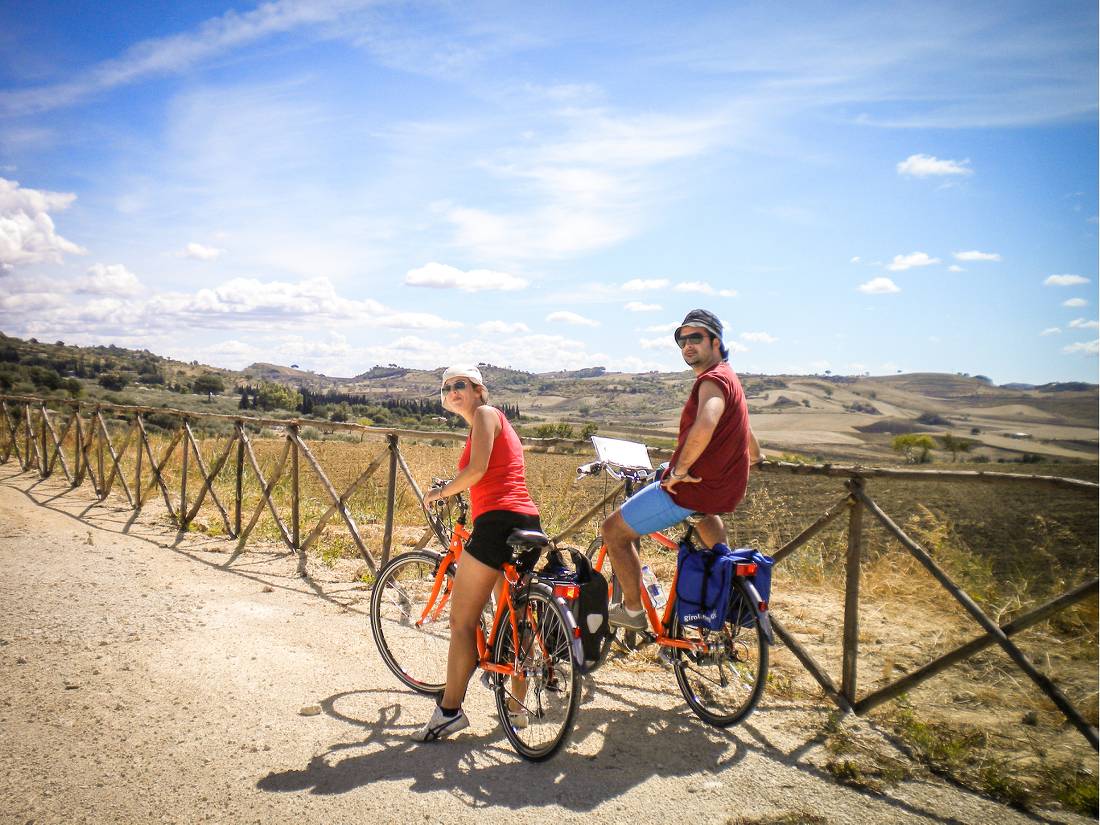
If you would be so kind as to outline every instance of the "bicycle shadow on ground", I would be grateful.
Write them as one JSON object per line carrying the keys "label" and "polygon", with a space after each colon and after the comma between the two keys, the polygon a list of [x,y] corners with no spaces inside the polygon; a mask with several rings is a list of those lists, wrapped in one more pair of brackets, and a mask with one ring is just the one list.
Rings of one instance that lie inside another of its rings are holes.
{"label": "bicycle shadow on ground", "polygon": [[512,749],[497,722],[487,731],[484,720],[474,719],[474,727],[450,739],[423,744],[408,739],[430,711],[433,700],[398,690],[355,690],[332,695],[321,702],[323,713],[366,731],[365,738],[335,743],[301,768],[272,772],[256,782],[256,789],[273,793],[306,792],[316,795],[344,794],[384,781],[399,781],[414,793],[446,792],[470,808],[502,807],[516,809],[553,804],[584,814],[653,780],[679,779],[681,792],[703,794],[737,780],[728,773],[748,758],[763,759],[768,772],[795,771],[856,798],[872,799],[896,812],[947,824],[959,822],[915,803],[867,790],[839,786],[829,773],[803,760],[808,751],[824,742],[823,729],[804,735],[792,750],[773,744],[761,729],[782,724],[790,708],[760,708],[752,718],[764,724],[745,723],[729,730],[716,729],[698,720],[683,703],[670,707],[668,690],[647,690],[632,683],[631,674],[623,673],[618,683],[593,685],[588,679],[584,692],[616,707],[595,707],[582,700],[571,741],[556,755],[542,764],[523,761]]}
{"label": "bicycle shadow on ground", "polygon": [[[429,698],[416,703],[424,707],[418,712],[411,709],[408,694],[381,690],[377,691],[350,691],[329,697],[321,702],[323,712],[368,731],[364,739],[333,744],[325,753],[313,757],[304,768],[271,773],[257,782],[258,789],[275,792],[307,791],[318,795],[341,794],[385,780],[412,780],[411,792],[447,791],[472,807],[524,808],[533,805],[558,804],[575,811],[587,811],[655,777],[695,776],[703,765],[718,765],[736,742],[703,734],[691,719],[654,708],[638,707],[629,712],[581,709],[579,715],[587,715],[584,727],[576,729],[571,743],[545,763],[526,763],[512,749],[497,723],[486,732],[483,720],[476,720],[476,732],[465,731],[451,739],[420,745],[407,737],[421,725],[432,704]],[[663,742],[670,738],[690,739],[693,759],[680,765],[652,757],[654,735]],[[348,700],[372,696],[401,698],[377,708],[374,719],[359,719],[340,709]],[[605,744],[595,755],[580,743],[599,728]],[[525,771],[522,782],[517,782],[517,766]],[[608,754],[604,752],[609,742],[615,743]]]}

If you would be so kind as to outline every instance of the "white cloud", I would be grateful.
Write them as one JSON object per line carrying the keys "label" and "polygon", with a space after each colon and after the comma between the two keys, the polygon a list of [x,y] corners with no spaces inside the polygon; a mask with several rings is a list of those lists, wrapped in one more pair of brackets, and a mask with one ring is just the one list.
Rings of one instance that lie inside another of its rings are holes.
{"label": "white cloud", "polygon": [[854,264],[858,264],[862,260],[860,256],[854,256],[850,259],[850,263]]}
{"label": "white cloud", "polygon": [[1040,334],[1042,336],[1056,335],[1061,333],[1061,329],[1058,327],[1051,327],[1043,330]]}
{"label": "white cloud", "polygon": [[883,294],[896,293],[901,291],[899,287],[889,278],[885,277],[876,277],[858,287],[858,290],[866,294]]}
{"label": "white cloud", "polygon": [[723,297],[736,297],[738,293],[734,290],[724,289],[716,289],[707,282],[697,281],[681,282],[675,285],[674,290],[678,292],[697,293],[708,295]]}
{"label": "white cloud", "polygon": [[666,336],[638,340],[638,345],[643,349],[649,350],[662,349],[671,349],[675,348],[675,343],[672,338]]}
{"label": "white cloud", "polygon": [[642,328],[642,331],[647,332],[673,332],[681,326],[678,322],[671,322],[669,323],[652,325]]}
{"label": "white cloud", "polygon": [[546,321],[553,323],[562,323],[579,326],[599,327],[600,323],[596,320],[585,317],[570,311],[556,311],[546,315]]}
{"label": "white cloud", "polygon": [[723,343],[731,353],[742,353],[749,352],[750,348],[734,340],[730,340],[726,341],[723,341]]}
{"label": "white cloud", "polygon": [[974,250],[953,253],[956,260],[965,261],[985,261],[998,262],[1002,260],[1000,253],[988,253]]}
{"label": "white cloud", "polygon": [[667,279],[633,279],[622,284],[621,289],[625,291],[641,291],[661,289],[666,288],[671,284]]}
{"label": "white cloud", "polygon": [[506,259],[553,257],[566,257],[606,247],[617,243],[632,234],[626,213],[603,213],[564,206],[550,206],[528,214],[497,214],[478,208],[452,208],[446,214],[446,218],[455,228],[455,243],[487,258]]}
{"label": "white cloud", "polygon": [[1072,298],[1063,302],[1063,306],[1070,308],[1078,308],[1086,306],[1088,303],[1085,299],[1079,298]]}
{"label": "white cloud", "polygon": [[89,268],[85,277],[78,282],[77,291],[90,294],[122,296],[133,295],[141,290],[141,285],[136,276],[120,264],[109,265],[95,264]]}
{"label": "white cloud", "polygon": [[1063,347],[1063,352],[1069,354],[1097,355],[1100,350],[1100,340],[1094,340],[1090,342],[1080,342]]}
{"label": "white cloud", "polygon": [[891,271],[903,271],[911,268],[928,266],[940,263],[940,259],[931,257],[927,253],[921,252],[914,252],[907,255],[895,255],[891,263],[887,265],[887,269]]}
{"label": "white cloud", "polygon": [[957,273],[966,271],[964,268],[954,264],[953,264],[948,267],[948,271]]}
{"label": "white cloud", "polygon": [[630,312],[644,312],[657,311],[662,309],[662,306],[658,304],[646,303],[635,301],[624,303],[624,309]]}
{"label": "white cloud", "polygon": [[185,247],[180,254],[180,256],[205,261],[214,260],[224,254],[225,250],[220,248],[206,246],[195,242],[190,242]]}
{"label": "white cloud", "polygon": [[497,320],[493,320],[477,324],[478,331],[484,334],[500,334],[507,335],[519,333],[529,333],[530,329],[523,322],[508,322]]}
{"label": "white cloud", "polygon": [[917,177],[940,176],[965,176],[973,174],[973,170],[968,167],[969,159],[958,161],[946,159],[942,160],[928,154],[916,154],[910,156],[905,160],[897,164],[897,173],[903,175]]}
{"label": "white cloud", "polygon": [[[395,310],[372,299],[352,300],[338,294],[329,279],[319,278],[294,282],[266,281],[241,277],[191,293],[163,292],[147,296],[143,289],[133,293],[134,277],[121,267],[92,268],[85,278],[75,283],[38,285],[25,281],[7,282],[11,292],[0,300],[0,327],[15,334],[50,335],[68,340],[75,332],[84,336],[134,341],[134,345],[145,346],[156,336],[166,336],[170,346],[177,337],[179,329],[231,329],[263,334],[277,328],[285,335],[302,328],[316,329],[317,324],[434,331],[459,328],[463,324],[430,314]],[[81,304],[71,299],[72,292],[95,290],[93,298]],[[27,316],[26,309],[31,306],[40,307],[33,318]]]}
{"label": "white cloud", "polygon": [[1072,328],[1089,329],[1096,329],[1099,325],[1097,320],[1090,320],[1083,318],[1079,318],[1071,321],[1068,326]]}
{"label": "white cloud", "polygon": [[229,11],[219,17],[207,19],[192,31],[160,38],[139,41],[119,57],[102,62],[79,73],[79,79],[63,83],[0,93],[0,109],[13,114],[23,114],[51,109],[75,103],[87,97],[106,90],[127,85],[146,77],[177,73],[201,62],[240,48],[258,40],[302,27],[330,22],[361,3],[350,0],[323,0],[307,3],[279,0],[243,12]]}
{"label": "white cloud", "polygon": [[1090,279],[1074,274],[1058,274],[1048,276],[1042,283],[1047,286],[1073,286],[1088,283]]}
{"label": "white cloud", "polygon": [[64,254],[87,254],[85,249],[57,234],[50,212],[66,210],[76,198],[75,194],[23,188],[17,182],[0,177],[0,275],[19,265],[47,262],[61,263]]}
{"label": "white cloud", "polygon": [[474,292],[490,290],[509,291],[519,290],[527,286],[528,282],[524,279],[507,273],[484,269],[464,271],[451,266],[435,262],[431,262],[423,266],[408,271],[404,280],[405,285],[441,289],[458,289],[468,292]]}
{"label": "white cloud", "polygon": [[765,332],[744,332],[739,335],[742,340],[753,342],[769,344],[777,342],[779,339]]}
{"label": "white cloud", "polygon": [[554,132],[542,141],[531,139],[498,151],[479,167],[523,191],[528,207],[503,211],[465,203],[447,205],[444,215],[455,229],[454,242],[480,256],[496,260],[567,257],[613,245],[635,235],[645,223],[645,213],[660,201],[660,194],[676,184],[663,176],[661,167],[673,161],[700,156],[728,139],[728,122],[709,113],[695,118],[683,115],[620,115],[601,109],[575,107],[554,111],[548,129]]}

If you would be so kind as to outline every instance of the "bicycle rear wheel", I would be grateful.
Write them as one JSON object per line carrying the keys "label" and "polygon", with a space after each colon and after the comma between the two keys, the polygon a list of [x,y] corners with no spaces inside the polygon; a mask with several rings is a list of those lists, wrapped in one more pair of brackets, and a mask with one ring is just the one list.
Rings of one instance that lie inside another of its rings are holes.
{"label": "bicycle rear wheel", "polygon": [[498,714],[508,740],[522,757],[531,761],[543,761],[554,755],[567,741],[572,729],[579,698],[579,676],[572,653],[573,625],[571,617],[547,590],[534,589],[515,601],[518,632],[518,648],[506,615],[494,640],[492,661],[501,664],[518,664],[524,675],[515,685],[512,679],[498,674],[493,676]]}
{"label": "bicycle rear wheel", "polygon": [[768,666],[768,647],[766,639],[751,610],[742,604],[720,629],[712,630],[682,625],[675,610],[670,633],[673,638],[706,643],[706,653],[679,648],[671,648],[675,653],[673,667],[678,684],[689,706],[704,721],[718,727],[728,727],[741,721],[753,711],[764,690]]}
{"label": "bicycle rear wheel", "polygon": [[388,667],[405,685],[420,693],[433,694],[442,691],[446,682],[446,670],[450,638],[449,611],[455,564],[449,565],[434,600],[432,596],[443,555],[426,550],[406,553],[393,558],[379,573],[371,595],[370,612],[372,632],[380,654]]}

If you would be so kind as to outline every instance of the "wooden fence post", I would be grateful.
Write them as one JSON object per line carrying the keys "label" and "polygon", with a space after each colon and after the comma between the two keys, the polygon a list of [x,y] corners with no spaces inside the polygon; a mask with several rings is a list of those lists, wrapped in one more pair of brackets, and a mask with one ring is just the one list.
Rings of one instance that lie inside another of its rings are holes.
{"label": "wooden fence post", "polygon": [[[99,496],[102,500],[107,495],[105,483],[104,452],[105,449],[103,433],[97,430],[99,434],[97,441],[97,473],[100,484]],[[101,420],[101,415],[100,408],[97,406],[94,413],[94,420]]]}
{"label": "wooden fence post", "polygon": [[140,510],[142,506],[142,476],[143,464],[142,433],[141,412],[135,413],[135,422],[134,426],[138,429],[138,434],[139,438],[137,446],[137,450],[135,474],[135,495],[134,510]]}
{"label": "wooden fence post", "polygon": [[80,413],[79,404],[74,410],[74,414],[76,430],[76,447],[75,466],[73,486],[76,487],[83,483],[83,480],[86,469],[86,463],[84,453],[84,445],[83,428]]}
{"label": "wooden fence post", "polygon": [[34,443],[32,435],[31,425],[30,408],[29,402],[24,403],[24,438],[25,442],[24,471],[29,471],[31,468],[31,460],[32,453],[37,453],[37,448]]}
{"label": "wooden fence post", "polygon": [[846,569],[841,692],[851,706],[856,704],[858,657],[860,564],[862,545],[862,501],[857,497],[863,486],[862,479],[852,478],[846,483],[852,494],[850,498],[849,527],[846,560]]}
{"label": "wooden fence post", "polygon": [[41,462],[40,469],[40,475],[44,478],[49,477],[50,473],[48,458],[47,417],[45,404],[43,403],[40,408],[40,417],[41,415],[39,439],[41,443],[41,449],[40,458]]}
{"label": "wooden fence post", "polygon": [[292,545],[295,550],[300,550],[301,546],[300,525],[300,458],[298,445],[299,429],[298,424],[291,424],[288,428],[288,438],[291,442],[291,510],[291,523]]}
{"label": "wooden fence post", "polygon": [[387,437],[389,444],[390,456],[388,472],[386,512],[382,551],[380,566],[384,566],[390,559],[391,551],[396,492],[396,477],[398,462],[398,436],[390,433]]}
{"label": "wooden fence post", "polygon": [[181,426],[183,434],[182,443],[183,452],[182,459],[181,481],[179,515],[178,525],[181,531],[186,529],[187,499],[187,480],[189,465],[190,444],[187,435],[187,428],[188,420],[185,415]]}
{"label": "wooden fence post", "polygon": [[234,423],[238,438],[235,473],[235,498],[234,523],[235,527],[234,538],[238,538],[241,534],[242,522],[242,508],[243,478],[245,454],[244,431],[243,421],[239,419]]}

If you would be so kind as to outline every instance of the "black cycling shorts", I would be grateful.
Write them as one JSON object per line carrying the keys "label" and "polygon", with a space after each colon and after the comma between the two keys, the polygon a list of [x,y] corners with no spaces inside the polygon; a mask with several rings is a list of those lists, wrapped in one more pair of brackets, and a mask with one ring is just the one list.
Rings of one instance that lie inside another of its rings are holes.
{"label": "black cycling shorts", "polygon": [[542,531],[539,516],[504,510],[493,510],[482,513],[475,519],[470,539],[466,543],[464,552],[468,552],[481,563],[497,569],[503,569],[503,565],[512,559],[512,549],[506,542],[513,529],[534,530]]}

